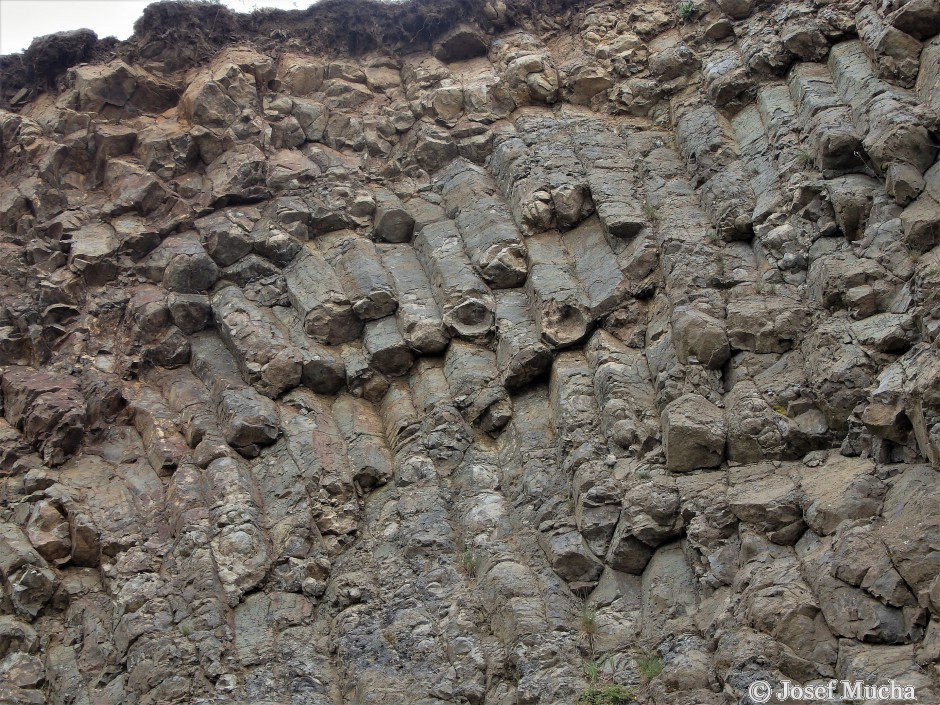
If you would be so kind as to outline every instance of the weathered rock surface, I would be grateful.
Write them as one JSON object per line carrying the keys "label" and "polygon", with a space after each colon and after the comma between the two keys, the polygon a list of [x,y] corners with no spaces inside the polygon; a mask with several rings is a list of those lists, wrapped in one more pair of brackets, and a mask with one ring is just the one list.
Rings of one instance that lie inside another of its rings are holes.
{"label": "weathered rock surface", "polygon": [[918,703],[940,703],[940,511],[940,5],[934,0],[528,2],[508,0],[377,3],[365,0],[240,16],[210,2],[153,3],[126,43],[77,32],[39,38],[23,56],[0,57],[0,703],[68,705],[380,705],[613,705],[616,685],[648,705],[749,704],[752,682],[819,684],[835,678],[914,686]]}
{"label": "weathered rock surface", "polygon": [[5,419],[14,428],[21,432],[25,441],[34,447],[44,462],[52,466],[60,465],[79,449],[83,438],[86,419],[86,403],[76,380],[66,375],[57,375],[22,367],[8,367],[1,376]]}

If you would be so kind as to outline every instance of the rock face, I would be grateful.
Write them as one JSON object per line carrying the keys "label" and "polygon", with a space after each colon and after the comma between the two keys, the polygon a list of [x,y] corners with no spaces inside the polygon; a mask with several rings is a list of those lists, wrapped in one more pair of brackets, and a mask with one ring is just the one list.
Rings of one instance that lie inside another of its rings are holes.
{"label": "rock face", "polygon": [[306,11],[239,16],[209,3],[155,3],[128,42],[99,42],[87,31],[40,38],[23,57],[0,57],[0,502],[0,701],[5,704],[542,705],[616,704],[614,685],[653,705],[747,704],[752,682],[819,684],[834,678],[914,686],[919,703],[940,703],[940,36],[940,6],[933,0],[463,2],[406,3],[322,3]]}

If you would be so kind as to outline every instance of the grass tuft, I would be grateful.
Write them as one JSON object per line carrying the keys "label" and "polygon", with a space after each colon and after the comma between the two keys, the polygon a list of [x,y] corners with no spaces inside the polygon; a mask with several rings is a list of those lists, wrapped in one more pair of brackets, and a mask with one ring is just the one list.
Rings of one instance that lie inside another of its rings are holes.
{"label": "grass tuft", "polygon": [[599,688],[595,687],[589,688],[580,696],[578,701],[579,705],[626,705],[624,704],[635,702],[635,696],[631,690],[621,685],[610,685]]}
{"label": "grass tuft", "polygon": [[596,683],[599,677],[601,666],[596,659],[586,659],[582,661],[582,671],[587,679],[592,683]]}
{"label": "grass tuft", "polygon": [[797,159],[801,166],[808,167],[814,164],[814,159],[812,154],[807,150],[804,149],[799,151],[797,155]]}
{"label": "grass tuft", "polygon": [[579,631],[587,637],[590,638],[598,634],[597,609],[590,605],[584,605],[581,609],[578,616],[579,624]]}
{"label": "grass tuft", "polygon": [[483,566],[483,556],[477,551],[470,547],[466,547],[461,553],[460,557],[461,565],[468,576],[472,579],[477,578]]}
{"label": "grass tuft", "polygon": [[646,681],[650,681],[657,677],[663,670],[663,663],[661,658],[655,654],[643,654],[636,659],[638,669],[641,675]]}

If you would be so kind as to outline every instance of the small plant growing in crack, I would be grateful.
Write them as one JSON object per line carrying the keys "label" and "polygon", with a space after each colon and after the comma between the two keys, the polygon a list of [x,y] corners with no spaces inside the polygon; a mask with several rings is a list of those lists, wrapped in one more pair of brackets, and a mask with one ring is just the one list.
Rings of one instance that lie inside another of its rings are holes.
{"label": "small plant growing in crack", "polygon": [[581,609],[578,615],[578,627],[580,632],[588,642],[593,653],[593,641],[598,632],[597,610],[594,606],[585,604]]}
{"label": "small plant growing in crack", "polygon": [[579,599],[583,602],[583,601],[587,600],[589,596],[593,589],[588,585],[578,585],[573,587],[572,588],[572,593]]}
{"label": "small plant growing in crack", "polygon": [[587,679],[592,683],[596,683],[600,675],[600,665],[596,659],[586,659],[582,661],[582,671]]}
{"label": "small plant growing in crack", "polygon": [[650,653],[644,653],[636,657],[637,668],[644,680],[648,682],[657,677],[663,671],[663,664],[662,660],[658,655]]}
{"label": "small plant growing in crack", "polygon": [[772,406],[773,411],[784,416],[788,415],[786,407],[777,403],[776,405]]}
{"label": "small plant growing in crack", "polygon": [[678,10],[680,16],[685,23],[690,23],[695,19],[696,13],[696,9],[693,1],[689,0],[684,1],[679,3]]}
{"label": "small plant growing in crack", "polygon": [[649,203],[645,203],[642,208],[644,216],[652,223],[657,222],[658,218],[658,211],[657,207]]}
{"label": "small plant growing in crack", "polygon": [[920,248],[910,247],[908,250],[909,256],[912,262],[916,263],[920,260],[924,253]]}
{"label": "small plant growing in crack", "polygon": [[585,603],[581,608],[577,616],[578,624],[578,630],[582,641],[586,642],[587,648],[592,658],[592,662],[599,665],[596,659],[595,638],[599,630],[597,618],[597,610],[595,606]]}
{"label": "small plant growing in crack", "polygon": [[647,469],[640,469],[635,472],[635,478],[639,480],[649,480],[652,476],[651,472]]}
{"label": "small plant growing in crack", "polygon": [[460,556],[461,565],[466,573],[472,580],[476,580],[483,566],[483,556],[477,551],[471,547],[465,546]]}
{"label": "small plant growing in crack", "polygon": [[[592,658],[582,660],[582,672],[591,685],[579,698],[578,703],[582,705],[616,705],[633,702],[635,698],[632,692],[623,686],[612,683],[614,673],[616,669],[614,657],[608,654],[600,658],[594,655],[593,642],[590,646]],[[596,609],[586,605],[580,614],[580,618],[582,631],[588,634],[596,633]]]}
{"label": "small plant growing in crack", "polygon": [[811,153],[808,150],[802,149],[797,152],[797,162],[803,167],[811,167],[814,163],[814,159]]}
{"label": "small plant growing in crack", "polygon": [[925,273],[926,275],[931,277],[936,276],[940,273],[940,265],[932,265]]}
{"label": "small plant growing in crack", "polygon": [[569,487],[567,492],[565,496],[565,508],[569,515],[573,516],[577,509],[577,504],[576,497],[574,493],[573,488]]}
{"label": "small plant growing in crack", "polygon": [[599,658],[584,659],[582,662],[582,671],[587,679],[593,684],[597,684],[600,681],[609,681],[612,676],[615,669],[614,658],[609,654]]}
{"label": "small plant growing in crack", "polygon": [[580,696],[578,701],[579,705],[626,705],[624,704],[635,702],[635,697],[632,691],[624,686],[613,684],[602,687],[593,687],[588,689]]}

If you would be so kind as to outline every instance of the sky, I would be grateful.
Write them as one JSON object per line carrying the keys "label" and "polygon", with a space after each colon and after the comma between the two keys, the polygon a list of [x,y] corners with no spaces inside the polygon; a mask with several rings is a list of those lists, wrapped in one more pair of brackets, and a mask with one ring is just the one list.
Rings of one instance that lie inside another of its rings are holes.
{"label": "sky", "polygon": [[[101,38],[113,36],[123,40],[131,36],[134,22],[142,13],[144,8],[156,0],[0,0],[0,54],[7,54],[21,51],[28,47],[33,38],[61,31],[90,27]],[[250,12],[255,9],[274,7],[281,9],[302,9],[312,4],[312,0],[222,0],[225,5],[239,12]]]}

